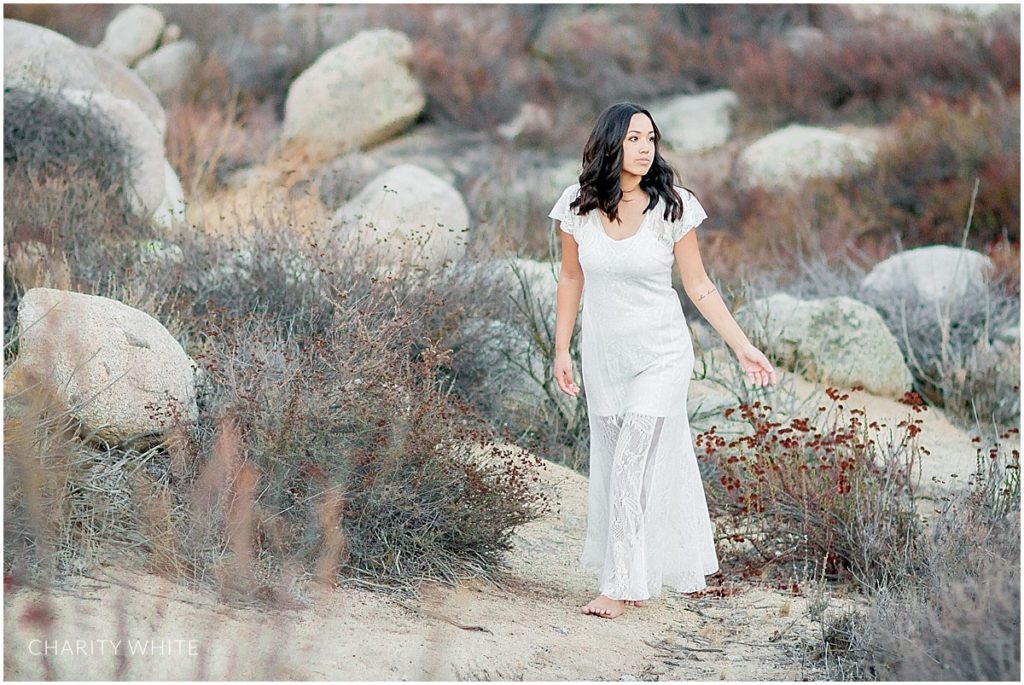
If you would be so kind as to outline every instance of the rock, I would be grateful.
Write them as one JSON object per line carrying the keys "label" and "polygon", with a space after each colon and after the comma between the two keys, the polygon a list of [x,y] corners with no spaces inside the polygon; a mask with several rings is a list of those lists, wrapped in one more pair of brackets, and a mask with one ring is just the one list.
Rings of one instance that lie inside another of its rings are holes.
{"label": "rock", "polygon": [[163,163],[163,174],[164,182],[163,195],[160,203],[153,213],[154,220],[165,229],[170,229],[187,223],[187,212],[183,189],[179,179],[173,167],[164,158]]}
{"label": "rock", "polygon": [[532,42],[532,51],[557,67],[562,66],[573,71],[592,70],[593,53],[591,49],[591,42],[594,36],[615,36],[614,41],[603,47],[624,63],[635,64],[651,64],[654,60],[657,49],[644,28],[637,23],[636,12],[631,7],[609,4],[596,6],[561,4],[550,7],[546,19]]}
{"label": "rock", "polygon": [[195,43],[185,40],[164,45],[154,52],[141,58],[134,69],[157,96],[163,100],[176,96],[191,79],[199,63],[199,50]]}
{"label": "rock", "polygon": [[1020,339],[1020,328],[1019,324],[1012,324],[999,329],[994,334],[994,340],[1008,344],[1019,343]]}
{"label": "rock", "polygon": [[948,11],[974,15],[983,18],[987,17],[995,13],[1008,5],[1000,4],[972,3],[943,3],[942,6]]}
{"label": "rock", "polygon": [[213,35],[210,50],[227,69],[231,82],[244,91],[265,99],[276,107],[283,99],[282,79],[291,77],[305,69],[328,47],[340,44],[352,38],[362,26],[369,26],[376,22],[374,5],[337,5],[304,4],[300,5],[280,5],[273,11],[252,12],[243,7],[240,11],[222,4],[220,12],[225,17],[244,17],[244,21],[237,21],[240,30]]}
{"label": "rock", "polygon": [[155,48],[164,31],[165,19],[161,12],[154,8],[142,5],[132,5],[118,13],[107,26],[103,40],[97,48],[117,59],[126,65],[131,65],[141,57]]}
{"label": "rock", "polygon": [[801,56],[822,46],[827,44],[828,35],[820,29],[812,26],[796,26],[784,32],[784,40],[788,48],[794,55]]}
{"label": "rock", "polygon": [[167,165],[164,155],[163,140],[148,118],[130,101],[118,98],[104,91],[89,91],[69,89],[62,93],[67,100],[78,105],[91,108],[108,117],[117,129],[121,138],[134,150],[136,157],[132,170],[131,184],[135,192],[130,197],[134,211],[142,215],[153,215],[164,201],[167,191]]}
{"label": "rock", "polygon": [[756,337],[781,364],[803,375],[809,380],[848,387],[860,383],[869,393],[898,398],[912,388],[912,376],[903,358],[900,348],[879,314],[868,305],[848,297],[836,297],[804,301],[785,294],[777,294],[742,307],[737,313],[737,320]]}
{"label": "rock", "polygon": [[306,253],[296,249],[275,248],[271,256],[261,256],[252,250],[244,248],[240,249],[221,249],[216,256],[216,262],[205,270],[199,271],[191,270],[186,273],[185,285],[194,291],[200,293],[220,288],[227,281],[250,281],[257,278],[266,278],[273,274],[275,268],[280,270],[276,273],[284,277],[280,282],[287,287],[304,286],[315,292],[323,286],[323,275],[315,264]]}
{"label": "rock", "polygon": [[1020,19],[1019,13],[1011,14],[1019,10],[1019,5],[1013,4],[957,3],[929,4],[867,4],[853,3],[844,7],[859,22],[882,24],[890,28],[940,34],[945,38],[965,39],[972,35],[967,31],[981,25],[997,20],[1002,11],[1008,10],[1012,13],[1005,18],[1019,25]]}
{"label": "rock", "polygon": [[408,64],[412,54],[412,44],[405,34],[388,29],[361,31],[350,40],[327,51],[292,82],[287,94],[282,134],[286,140],[303,144],[311,154],[329,157],[384,141],[405,129],[420,114],[426,102],[421,86],[411,73]]}
{"label": "rock", "polygon": [[180,182],[164,156],[165,113],[157,98],[134,72],[105,53],[80,46],[58,33],[15,20],[4,19],[4,67],[5,85],[16,85],[30,89],[53,90],[72,103],[82,106],[90,106],[110,119],[122,138],[136,154],[136,163],[132,170],[130,199],[133,209],[142,216],[152,217],[166,229],[184,218],[184,198]]}
{"label": "rock", "polygon": [[338,209],[332,219],[338,241],[347,249],[368,250],[367,259],[386,269],[404,259],[427,272],[437,272],[447,259],[457,260],[465,254],[469,218],[468,211],[459,191],[432,173],[415,165],[403,164],[388,170],[373,179],[351,200]]}
{"label": "rock", "polygon": [[855,136],[816,127],[793,124],[765,136],[744,149],[737,158],[736,169],[737,184],[744,188],[756,187],[790,189],[803,181],[814,178],[832,178],[856,171],[873,163],[878,146],[866,137]]}
{"label": "rock", "polygon": [[137,73],[106,54],[93,49],[84,48],[101,86],[111,95],[132,102],[146,115],[162,139],[166,136],[166,112],[155,94]]}
{"label": "rock", "polygon": [[32,89],[58,90],[64,88],[105,91],[116,97],[131,101],[146,115],[163,139],[166,131],[166,115],[159,101],[137,74],[105,53],[75,43],[65,36],[45,28],[13,19],[4,19],[4,87],[21,86]]}
{"label": "rock", "polygon": [[148,314],[108,298],[46,288],[36,288],[26,292],[19,305],[17,320],[20,338],[17,365],[25,376],[49,385],[82,423],[86,432],[94,431],[102,439],[115,442],[149,432],[161,433],[172,425],[170,414],[177,412],[186,423],[196,421],[198,413],[195,398],[194,371],[184,350],[162,324]]}
{"label": "rock", "polygon": [[508,122],[498,127],[498,133],[507,140],[513,140],[524,134],[541,134],[555,125],[549,108],[532,102],[527,102],[522,104],[515,118]]}
{"label": "rock", "polygon": [[336,158],[315,172],[315,176],[320,199],[326,207],[338,207],[352,199],[364,186],[366,178],[372,178],[386,171],[390,166],[374,155],[358,152],[352,152]]}
{"label": "rock", "polygon": [[177,23],[171,23],[166,25],[160,39],[160,45],[163,46],[168,45],[180,39],[182,35],[182,29]]}
{"label": "rock", "polygon": [[663,136],[663,143],[667,143],[675,153],[699,153],[724,144],[730,137],[732,129],[732,116],[738,104],[738,99],[735,93],[729,90],[718,90],[702,94],[677,96],[667,101],[650,106],[650,110]]}
{"label": "rock", "polygon": [[886,301],[897,301],[912,296],[930,303],[941,303],[984,292],[987,280],[995,265],[989,257],[975,251],[943,245],[934,245],[907,250],[893,255],[875,265],[863,279],[861,285],[871,298]]}
{"label": "rock", "polygon": [[725,344],[720,335],[708,324],[699,320],[689,320],[688,323],[690,329],[692,342],[699,348],[705,350],[710,350],[717,347],[723,347]]}

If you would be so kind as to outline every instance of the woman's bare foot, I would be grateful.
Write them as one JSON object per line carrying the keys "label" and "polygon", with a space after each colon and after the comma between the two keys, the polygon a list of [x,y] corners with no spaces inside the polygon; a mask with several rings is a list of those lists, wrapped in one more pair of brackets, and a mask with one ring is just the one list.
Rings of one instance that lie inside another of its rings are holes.
{"label": "woman's bare foot", "polygon": [[615,618],[624,612],[624,601],[609,598],[603,595],[600,595],[582,608],[582,613],[596,615],[605,618]]}
{"label": "woman's bare foot", "polygon": [[647,605],[646,600],[624,600],[625,605],[630,606],[642,607]]}

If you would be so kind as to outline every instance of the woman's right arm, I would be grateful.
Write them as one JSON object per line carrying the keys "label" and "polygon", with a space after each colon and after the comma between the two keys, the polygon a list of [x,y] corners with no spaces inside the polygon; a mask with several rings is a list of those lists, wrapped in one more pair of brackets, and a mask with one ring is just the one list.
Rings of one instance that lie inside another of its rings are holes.
{"label": "woman's right arm", "polygon": [[573,236],[561,230],[559,225],[559,232],[561,236],[562,254],[560,273],[557,286],[555,352],[568,351],[583,291],[584,277],[578,254],[578,246]]}
{"label": "woman's right arm", "polygon": [[561,236],[562,254],[560,274],[557,285],[556,307],[555,354],[554,372],[556,381],[563,391],[574,396],[578,394],[579,388],[572,380],[572,366],[569,350],[572,333],[574,328],[584,286],[584,274],[579,262],[578,245],[573,236],[561,230],[561,222],[558,222],[558,229]]}

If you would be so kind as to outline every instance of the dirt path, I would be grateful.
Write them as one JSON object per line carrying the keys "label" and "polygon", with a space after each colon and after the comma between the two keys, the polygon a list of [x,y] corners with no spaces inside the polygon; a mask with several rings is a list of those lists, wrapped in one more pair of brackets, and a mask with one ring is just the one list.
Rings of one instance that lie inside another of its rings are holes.
{"label": "dirt path", "polygon": [[[5,677],[15,679],[57,679],[510,680],[799,680],[822,676],[802,665],[800,640],[813,638],[818,628],[807,616],[809,597],[743,586],[736,595],[695,599],[668,589],[645,608],[631,608],[615,621],[581,614],[579,609],[596,595],[597,577],[578,568],[577,557],[585,535],[586,477],[550,463],[543,477],[555,505],[550,516],[518,529],[503,588],[473,580],[455,588],[433,583],[423,584],[418,599],[400,600],[357,588],[321,589],[317,586],[301,586],[307,602],[293,611],[264,612],[223,607],[214,597],[186,591],[156,576],[117,571],[112,582],[85,581],[70,594],[52,598],[54,621],[45,637],[30,617],[39,595],[26,589],[5,593]],[[935,410],[925,413],[924,442],[932,451],[925,474],[945,476],[963,468],[966,453],[973,464],[973,445]],[[861,394],[868,417],[905,417],[905,405]],[[44,637],[50,641],[49,667],[39,655]],[[157,652],[145,640],[165,641]],[[123,640],[116,655],[113,642]]]}
{"label": "dirt path", "polygon": [[[391,599],[363,589],[317,590],[308,605],[294,611],[269,613],[218,606],[215,598],[183,590],[155,576],[108,570],[120,583],[92,590],[93,580],[52,601],[56,618],[47,638],[58,652],[50,658],[56,679],[194,679],[487,680],[800,679],[805,675],[796,652],[797,637],[814,628],[804,615],[808,599],[773,591],[753,590],[735,596],[694,600],[670,590],[644,608],[631,608],[615,621],[583,615],[579,609],[595,595],[596,578],[576,571],[575,556],[584,535],[586,478],[568,469],[549,464],[546,478],[562,509],[519,530],[504,590],[476,580],[455,588],[435,583],[422,584],[418,600]],[[5,595],[6,676],[15,679],[41,679],[47,676],[39,652],[43,635],[24,620],[38,594],[23,590]],[[161,654],[116,658],[112,647],[95,641],[120,639],[124,653],[130,640],[175,641]],[[75,654],[75,640],[93,640],[84,646],[85,654]],[[118,629],[117,614],[127,617],[123,630]]]}

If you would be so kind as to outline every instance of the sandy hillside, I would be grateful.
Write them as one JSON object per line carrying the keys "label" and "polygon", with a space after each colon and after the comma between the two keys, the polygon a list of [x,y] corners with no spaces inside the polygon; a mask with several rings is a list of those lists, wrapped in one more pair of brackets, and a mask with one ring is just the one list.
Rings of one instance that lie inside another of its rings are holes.
{"label": "sandy hillside", "polygon": [[[582,615],[579,609],[597,593],[596,576],[577,568],[577,558],[585,534],[586,478],[570,470],[550,463],[544,474],[555,505],[549,516],[519,529],[506,580],[500,588],[475,580],[454,588],[432,583],[422,585],[417,599],[403,600],[348,586],[328,591],[310,583],[299,588],[303,601],[294,609],[274,613],[220,606],[213,596],[185,591],[156,576],[107,569],[50,600],[54,621],[44,637],[31,617],[39,612],[40,595],[25,588],[5,593],[5,677],[15,679],[154,679],[517,680],[798,680],[822,676],[801,664],[800,637],[812,639],[818,628],[807,616],[809,597],[747,586],[730,596],[691,597],[667,589],[661,597],[614,620]],[[961,471],[975,453],[969,439],[946,422],[939,411],[924,412],[924,443],[933,453],[924,467],[925,478]],[[870,418],[904,418],[908,408],[894,401],[855,393]],[[54,653],[46,660],[37,655],[46,637]],[[858,600],[840,597],[837,606]]]}

